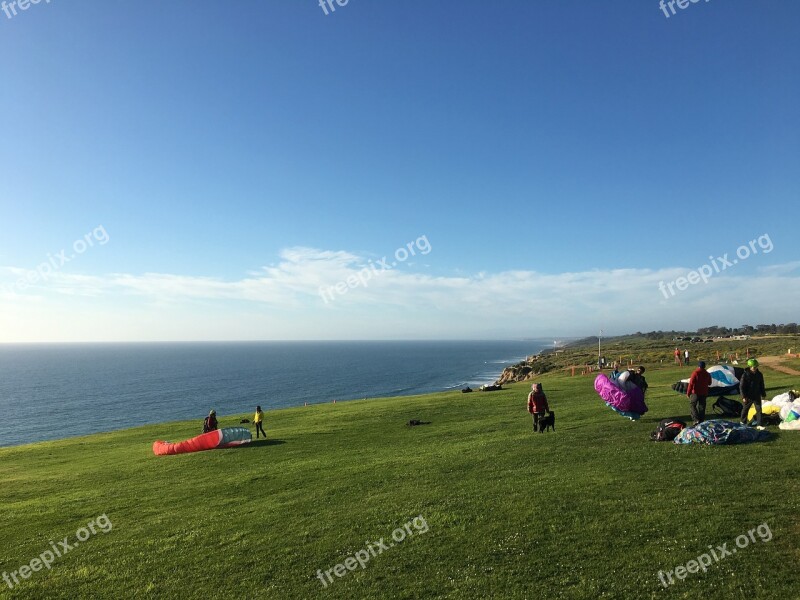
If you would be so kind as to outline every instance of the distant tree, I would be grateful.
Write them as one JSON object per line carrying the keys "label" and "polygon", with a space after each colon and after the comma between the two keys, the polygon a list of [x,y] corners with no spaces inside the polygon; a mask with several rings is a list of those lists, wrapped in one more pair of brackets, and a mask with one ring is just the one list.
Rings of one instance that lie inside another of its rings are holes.
{"label": "distant tree", "polygon": [[713,325],[715,326],[706,327],[698,329],[698,335],[719,336],[729,335],[733,331],[729,328],[717,325]]}

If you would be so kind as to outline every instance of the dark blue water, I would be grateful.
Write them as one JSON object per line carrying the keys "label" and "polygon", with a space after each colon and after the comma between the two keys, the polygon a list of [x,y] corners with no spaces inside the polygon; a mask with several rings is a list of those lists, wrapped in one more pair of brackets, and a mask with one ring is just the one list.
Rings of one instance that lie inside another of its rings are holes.
{"label": "dark blue water", "polygon": [[203,418],[212,407],[221,415],[251,412],[258,403],[265,410],[338,400],[420,394],[494,382],[504,367],[546,347],[547,340],[489,342],[297,342],[6,345],[0,347],[0,447],[80,435],[166,421]]}

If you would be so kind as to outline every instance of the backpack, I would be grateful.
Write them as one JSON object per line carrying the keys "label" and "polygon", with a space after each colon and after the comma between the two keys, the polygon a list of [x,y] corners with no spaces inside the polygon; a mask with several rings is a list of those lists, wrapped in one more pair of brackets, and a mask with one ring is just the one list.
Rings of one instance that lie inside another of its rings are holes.
{"label": "backpack", "polygon": [[740,416],[743,409],[743,406],[741,402],[721,396],[712,406],[712,411],[723,416],[738,417]]}
{"label": "backpack", "polygon": [[656,441],[673,441],[682,430],[686,427],[686,423],[679,419],[668,418],[660,421],[656,430],[651,433],[651,440]]}

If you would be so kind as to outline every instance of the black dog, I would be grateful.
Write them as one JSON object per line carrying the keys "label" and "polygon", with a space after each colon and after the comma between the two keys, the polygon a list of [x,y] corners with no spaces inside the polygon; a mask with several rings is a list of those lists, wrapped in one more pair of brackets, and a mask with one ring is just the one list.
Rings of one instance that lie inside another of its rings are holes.
{"label": "black dog", "polygon": [[412,426],[410,427],[416,426],[430,424],[430,422],[426,422],[415,419],[411,419],[407,424],[407,426]]}
{"label": "black dog", "polygon": [[249,420],[247,419],[242,419],[240,422],[240,424],[245,424],[249,423]]}
{"label": "black dog", "polygon": [[554,411],[549,411],[549,414],[545,417],[540,418],[538,422],[539,428],[539,433],[544,433],[547,428],[552,428],[553,432],[555,431],[555,415]]}

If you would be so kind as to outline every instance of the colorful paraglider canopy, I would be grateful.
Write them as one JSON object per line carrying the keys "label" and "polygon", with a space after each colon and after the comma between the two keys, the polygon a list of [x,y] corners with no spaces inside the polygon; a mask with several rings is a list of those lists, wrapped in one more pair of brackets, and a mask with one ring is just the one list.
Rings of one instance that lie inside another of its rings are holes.
{"label": "colorful paraglider canopy", "polygon": [[[709,388],[709,396],[735,395],[739,389],[739,380],[745,369],[726,365],[716,365],[706,369],[713,380]],[[672,385],[673,390],[684,395],[686,394],[688,388],[689,378],[686,378]]]}
{"label": "colorful paraglider canopy", "polygon": [[165,441],[156,441],[153,445],[153,452],[157,455],[172,455],[237,446],[251,442],[252,436],[249,429],[241,427],[234,427],[215,430],[178,443],[173,443]]}
{"label": "colorful paraglider canopy", "polygon": [[677,444],[688,444],[695,443],[712,445],[741,444],[766,440],[771,436],[768,432],[749,427],[737,422],[722,420],[709,420],[692,427],[684,428],[673,441]]}
{"label": "colorful paraglider canopy", "polygon": [[605,374],[600,373],[595,380],[594,385],[596,391],[606,404],[616,412],[632,420],[636,420],[648,411],[644,398],[643,390],[625,378],[614,380],[609,379]]}

